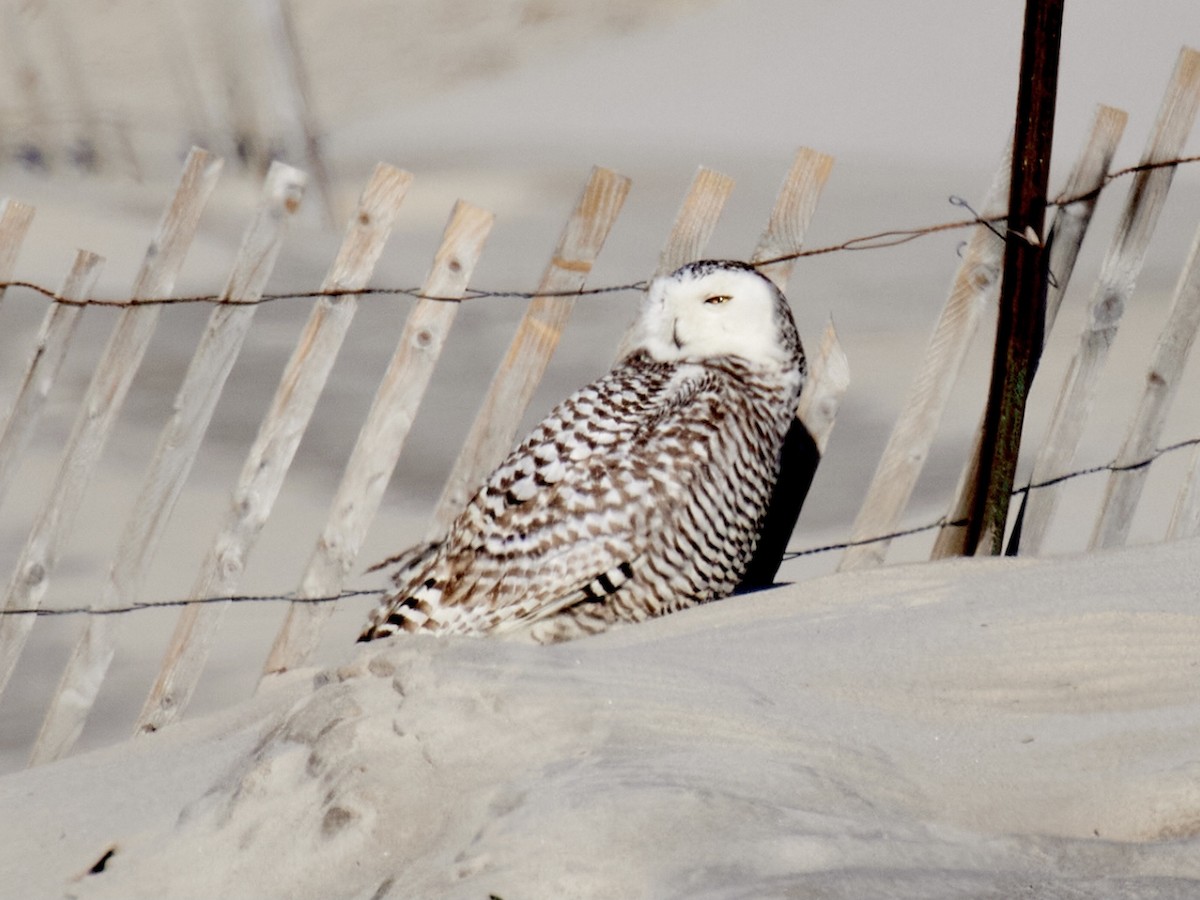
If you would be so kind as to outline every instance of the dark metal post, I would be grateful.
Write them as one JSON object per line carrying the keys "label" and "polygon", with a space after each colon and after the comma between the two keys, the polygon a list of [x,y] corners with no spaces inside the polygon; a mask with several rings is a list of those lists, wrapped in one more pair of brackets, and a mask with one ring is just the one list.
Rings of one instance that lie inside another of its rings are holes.
{"label": "dark metal post", "polygon": [[1064,0],[1026,0],[1009,203],[1008,235],[1003,272],[992,377],[982,438],[980,464],[967,531],[966,552],[1001,553],[1017,459],[1026,400],[1043,344],[1048,257],[1043,228],[1050,166]]}

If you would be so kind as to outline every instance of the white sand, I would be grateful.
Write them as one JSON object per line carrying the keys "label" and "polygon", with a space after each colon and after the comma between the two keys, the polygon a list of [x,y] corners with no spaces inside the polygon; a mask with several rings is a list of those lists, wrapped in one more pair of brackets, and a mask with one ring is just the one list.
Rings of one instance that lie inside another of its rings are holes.
{"label": "white sand", "polygon": [[[230,711],[144,739],[0,780],[0,863],[9,897],[504,897],[654,898],[687,897],[1195,897],[1200,886],[1200,608],[1200,544],[1193,542],[1046,562],[992,561],[909,566],[777,589],[551,649],[477,640],[404,639],[347,651],[341,668],[306,672]],[[111,847],[116,848],[103,874],[80,876]]]}

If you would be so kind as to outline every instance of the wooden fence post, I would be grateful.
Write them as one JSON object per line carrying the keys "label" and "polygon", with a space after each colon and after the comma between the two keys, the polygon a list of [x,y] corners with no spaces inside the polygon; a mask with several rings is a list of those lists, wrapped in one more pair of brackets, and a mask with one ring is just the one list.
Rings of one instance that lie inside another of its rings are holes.
{"label": "wooden fence post", "polygon": [[558,246],[539,283],[538,295],[532,298],[487,393],[437,505],[428,531],[431,538],[439,537],[467,503],[471,493],[510,450],[522,416],[556,348],[577,298],[568,293],[581,290],[598,254],[622,206],[630,186],[630,180],[604,168],[595,168],[561,235]]}
{"label": "wooden fence post", "polygon": [[[1117,146],[1127,121],[1127,114],[1115,108],[1100,106],[1096,111],[1089,137],[1069,176],[1062,197],[1081,199],[1059,206],[1049,231],[1050,259],[1049,268],[1054,280],[1049,289],[1046,306],[1045,334],[1051,333],[1071,278],[1081,245],[1088,229]],[[974,501],[983,430],[981,422],[975,433],[975,439],[955,492],[955,499],[938,534],[931,558],[936,559],[967,554],[967,531],[965,524]]]}
{"label": "wooden fence post", "polygon": [[[998,295],[1003,244],[985,223],[973,228],[949,294],[908,395],[890,435],[848,539],[854,543],[840,559],[839,572],[879,566],[884,561],[891,540],[879,539],[895,531],[927,458],[950,395],[984,311],[993,306]],[[1011,150],[1008,146],[984,202],[981,216],[993,216],[1007,196]]]}
{"label": "wooden fence post", "polygon": [[355,560],[375,516],[459,308],[458,300],[464,295],[495,218],[492,213],[460,201],[455,206],[416,305],[410,313],[397,346],[348,461],[324,529],[310,557],[297,594],[265,663],[264,675],[280,673],[305,663],[317,646],[322,629],[334,610],[333,602],[316,604],[303,601],[337,595]]}
{"label": "wooden fence post", "polygon": [[[1144,261],[1148,245],[1174,175],[1174,166],[1145,169],[1135,174],[1119,224],[1101,266],[1075,356],[1068,371],[1048,431],[1035,459],[1030,482],[1035,485],[1065,474],[1070,467],[1094,400],[1097,382]],[[1141,161],[1145,165],[1177,158],[1195,120],[1200,99],[1200,52],[1184,47],[1181,52]],[[1057,487],[1036,488],[1028,494],[1021,537],[1021,551],[1035,556],[1041,550],[1061,493]]]}
{"label": "wooden fence post", "polygon": [[[188,157],[175,198],[161,220],[132,291],[132,302],[123,310],[87,390],[67,444],[54,485],[20,555],[7,588],[3,609],[36,609],[44,597],[61,545],[73,524],[87,486],[154,331],[161,305],[141,301],[169,296],[193,237],[199,217],[219,174],[222,161],[197,148]],[[0,616],[0,693],[11,675],[34,622],[34,614]]]}
{"label": "wooden fence post", "polygon": [[[275,396],[241,472],[227,517],[205,559],[190,595],[194,599],[229,595],[240,579],[247,558],[275,502],[287,472],[357,308],[357,299],[352,292],[366,288],[412,179],[409,173],[381,164],[374,173],[347,228],[340,251],[321,288],[327,295],[319,298],[282,377]],[[177,718],[190,700],[211,649],[217,627],[229,601],[185,607],[165,654],[162,668],[138,718],[135,734],[149,733]]]}
{"label": "wooden fence post", "polygon": [[1026,0],[1016,113],[1003,273],[1000,293],[991,379],[981,438],[981,451],[973,506],[967,524],[967,552],[1002,553],[1027,401],[1043,348],[1048,272],[1045,218],[1053,140],[1064,0]]}
{"label": "wooden fence post", "polygon": [[1091,549],[1119,546],[1128,538],[1134,513],[1149,471],[1148,466],[1133,467],[1152,456],[1164,427],[1200,323],[1200,230],[1198,230],[1174,294],[1171,312],[1159,336],[1147,374],[1143,396],[1109,477],[1104,498],[1091,541]]}
{"label": "wooden fence post", "polygon": [[10,414],[0,432],[0,508],[5,498],[18,463],[28,447],[45,401],[55,382],[83,309],[79,304],[91,294],[105,261],[95,254],[80,250],[57,296],[65,302],[54,302],[44,317],[34,350],[21,383]]}
{"label": "wooden fence post", "polygon": [[[226,381],[244,341],[282,245],[286,221],[299,205],[306,179],[302,172],[276,162],[267,176],[258,212],[245,232],[234,267],[221,296],[222,304],[214,309],[177,394],[172,415],[164,427],[123,532],[96,610],[100,612],[134,600],[140,594],[145,568],[153,556],[187,478]],[[31,766],[63,757],[77,741],[115,653],[115,632],[119,623],[108,615],[91,616],[69,659],[47,711],[30,760]]]}

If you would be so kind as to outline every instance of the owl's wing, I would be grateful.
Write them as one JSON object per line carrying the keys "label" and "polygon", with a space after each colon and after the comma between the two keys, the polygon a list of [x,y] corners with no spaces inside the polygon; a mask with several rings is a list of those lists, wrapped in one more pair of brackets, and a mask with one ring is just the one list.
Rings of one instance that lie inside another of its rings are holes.
{"label": "owl's wing", "polygon": [[505,630],[552,616],[568,606],[619,591],[675,506],[690,493],[690,484],[707,457],[714,420],[724,414],[720,377],[700,366],[653,366],[624,366],[563,402],[495,471],[455,523],[447,537],[443,559],[447,568],[440,603],[441,607],[461,606],[469,620],[485,613],[489,630]]}

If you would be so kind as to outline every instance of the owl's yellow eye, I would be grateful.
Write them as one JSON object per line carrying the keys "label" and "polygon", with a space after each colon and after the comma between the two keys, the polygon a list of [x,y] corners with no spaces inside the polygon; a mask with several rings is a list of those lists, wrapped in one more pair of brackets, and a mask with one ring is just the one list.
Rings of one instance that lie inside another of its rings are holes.
{"label": "owl's yellow eye", "polygon": [[707,297],[704,301],[705,304],[715,305],[724,304],[732,299],[732,297],[728,295],[714,295]]}

